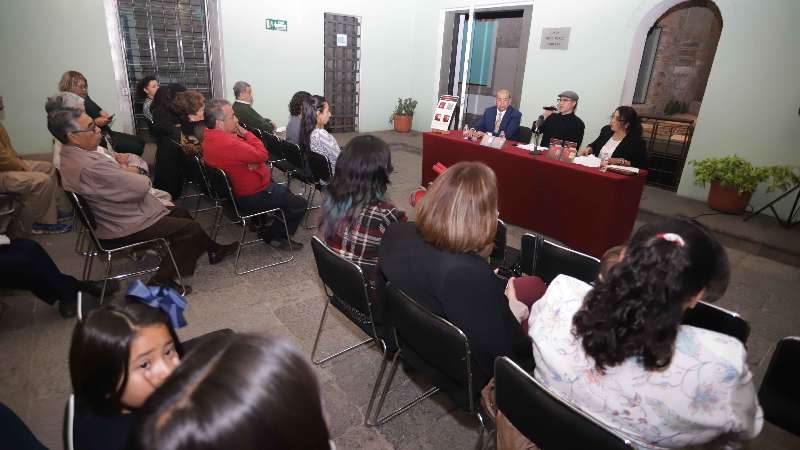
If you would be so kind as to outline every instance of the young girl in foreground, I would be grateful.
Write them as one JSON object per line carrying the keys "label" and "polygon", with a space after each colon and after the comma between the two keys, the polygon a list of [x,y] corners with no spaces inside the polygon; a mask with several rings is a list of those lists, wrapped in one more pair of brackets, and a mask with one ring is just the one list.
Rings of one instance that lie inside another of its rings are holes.
{"label": "young girl in foreground", "polygon": [[76,450],[113,450],[126,448],[137,418],[136,412],[153,392],[172,372],[179,363],[182,350],[174,329],[167,316],[158,309],[136,301],[131,301],[122,306],[110,305],[93,311],[77,324],[73,333],[69,357],[70,374],[76,401],[76,409],[74,425],[74,441]]}

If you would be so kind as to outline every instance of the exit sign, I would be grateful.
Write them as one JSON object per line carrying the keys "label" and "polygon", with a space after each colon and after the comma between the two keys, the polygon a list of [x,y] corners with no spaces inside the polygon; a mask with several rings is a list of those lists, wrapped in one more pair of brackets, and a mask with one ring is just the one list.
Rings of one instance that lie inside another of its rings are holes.
{"label": "exit sign", "polygon": [[272,19],[268,18],[266,21],[266,30],[273,31],[281,31],[286,32],[288,29],[288,21],[279,19]]}

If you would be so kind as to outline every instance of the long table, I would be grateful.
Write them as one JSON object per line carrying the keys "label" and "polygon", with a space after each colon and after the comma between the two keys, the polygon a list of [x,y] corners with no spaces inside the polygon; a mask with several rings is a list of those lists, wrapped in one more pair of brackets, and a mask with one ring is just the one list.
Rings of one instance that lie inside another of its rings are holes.
{"label": "long table", "polygon": [[608,248],[624,243],[632,231],[646,179],[646,171],[641,170],[637,176],[623,175],[550,159],[543,155],[535,156],[508,143],[501,149],[490,148],[463,139],[460,131],[452,131],[448,134],[428,132],[423,134],[423,147],[422,180],[423,186],[437,177],[431,166],[438,162],[448,167],[460,161],[482,161],[493,169],[498,181],[500,218],[509,223],[535,231],[558,240],[575,249],[599,258]]}

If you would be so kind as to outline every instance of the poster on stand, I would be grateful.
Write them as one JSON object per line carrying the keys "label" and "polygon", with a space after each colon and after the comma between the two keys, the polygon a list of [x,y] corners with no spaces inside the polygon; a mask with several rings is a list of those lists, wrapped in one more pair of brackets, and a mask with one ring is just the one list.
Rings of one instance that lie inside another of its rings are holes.
{"label": "poster on stand", "polygon": [[458,102],[458,96],[446,95],[442,95],[434,108],[431,126],[432,131],[447,132],[449,129],[452,121],[455,108]]}

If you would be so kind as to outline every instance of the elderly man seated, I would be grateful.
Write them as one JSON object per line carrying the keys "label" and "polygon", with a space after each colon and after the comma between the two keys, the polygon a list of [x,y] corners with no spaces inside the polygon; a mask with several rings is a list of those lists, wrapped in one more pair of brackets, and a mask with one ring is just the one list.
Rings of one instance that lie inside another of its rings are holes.
{"label": "elderly man seated", "polygon": [[[223,99],[210,101],[205,110],[206,124],[212,127],[206,131],[203,146],[204,161],[210,166],[222,169],[230,179],[238,207],[247,215],[279,207],[284,213],[289,234],[294,235],[306,211],[307,202],[302,198],[291,193],[287,187],[271,182],[271,173],[265,162],[268,158],[267,150],[259,139],[250,132],[242,128],[229,102]],[[280,221],[275,220],[269,228],[263,228],[260,232],[260,238],[278,248],[290,249],[289,241],[295,250],[302,248],[302,244],[289,239]]]}
{"label": "elderly man seated", "polygon": [[[48,129],[63,145],[61,152],[61,173],[64,189],[82,195],[88,203],[96,221],[95,234],[111,246],[118,246],[158,238],[167,238],[180,274],[190,276],[195,272],[197,259],[204,253],[208,253],[210,265],[218,263],[237,249],[238,243],[221,245],[211,239],[185,209],[179,208],[168,209],[152,195],[149,177],[124,169],[119,163],[96,151],[100,138],[100,130],[89,116],[77,109],[63,108],[48,113]],[[175,270],[168,256],[163,256],[158,270],[148,284],[173,287],[180,292],[180,288],[175,281]],[[188,287],[184,286],[184,293],[188,293]]]}
{"label": "elderly man seated", "polygon": [[[48,162],[25,160],[18,155],[13,147],[9,136],[2,124],[0,124],[0,193],[10,193],[20,195],[20,200],[24,207],[31,209],[31,213],[24,216],[33,216],[35,221],[31,227],[32,233],[37,234],[65,233],[71,230],[71,225],[58,224],[58,213],[56,201],[58,186],[53,165]],[[0,97],[0,110],[4,109]]]}
{"label": "elderly man seated", "polygon": [[269,133],[273,133],[275,129],[274,124],[269,119],[262,117],[252,106],[253,100],[253,93],[251,85],[244,81],[237,81],[233,87],[234,96],[236,100],[232,106],[233,110],[239,121],[248,127],[260,130]]}

